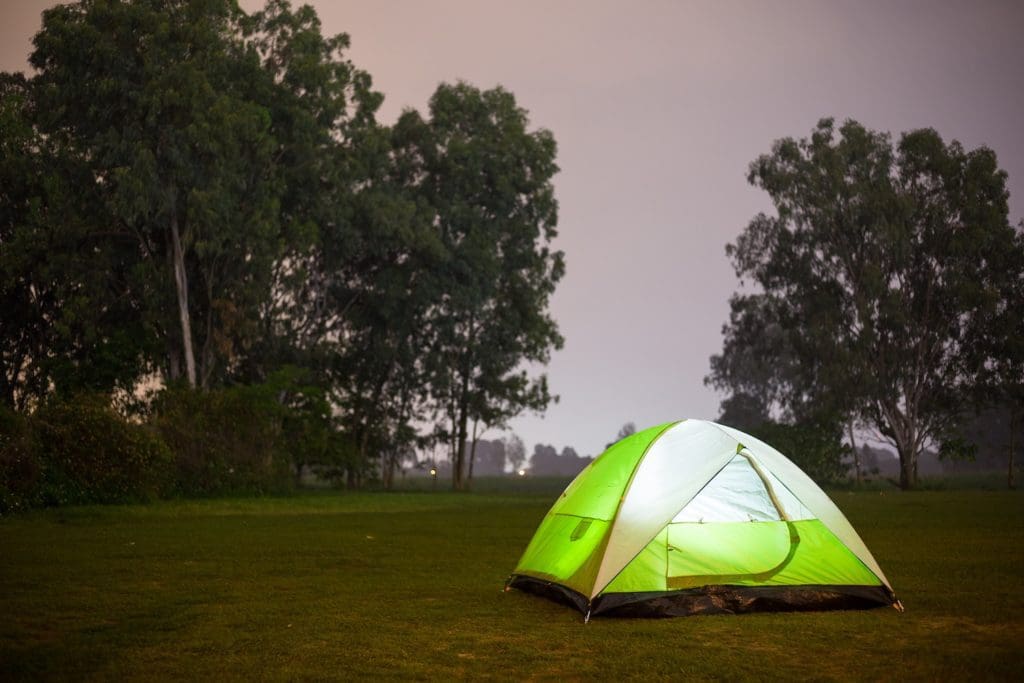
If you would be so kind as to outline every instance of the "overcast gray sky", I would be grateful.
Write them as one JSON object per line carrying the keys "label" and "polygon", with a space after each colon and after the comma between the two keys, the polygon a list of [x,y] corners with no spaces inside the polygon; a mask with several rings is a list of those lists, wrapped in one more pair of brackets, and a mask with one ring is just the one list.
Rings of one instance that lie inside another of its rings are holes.
{"label": "overcast gray sky", "polygon": [[[462,79],[484,88],[500,84],[513,92],[536,126],[552,129],[559,146],[556,188],[561,208],[557,246],[566,252],[568,271],[551,304],[567,343],[547,367],[552,388],[562,399],[542,417],[518,418],[512,425],[531,449],[536,442],[574,446],[580,454],[596,455],[627,420],[641,427],[684,417],[715,418],[720,397],[702,385],[710,355],[719,351],[728,298],[738,285],[723,251],[756,212],[769,208],[766,196],[745,184],[746,167],[778,137],[807,135],[820,117],[853,118],[870,127],[895,132],[929,126],[969,147],[993,147],[1009,176],[1011,221],[1024,216],[1024,2],[812,1],[733,2],[571,1],[375,0],[336,2],[314,1],[327,33],[349,32],[353,62],[370,73],[386,97],[380,119],[390,124],[406,106],[422,110],[438,82]],[[24,70],[41,9],[56,3],[36,0],[0,0],[0,70]],[[244,0],[246,10],[261,6],[261,0]]]}

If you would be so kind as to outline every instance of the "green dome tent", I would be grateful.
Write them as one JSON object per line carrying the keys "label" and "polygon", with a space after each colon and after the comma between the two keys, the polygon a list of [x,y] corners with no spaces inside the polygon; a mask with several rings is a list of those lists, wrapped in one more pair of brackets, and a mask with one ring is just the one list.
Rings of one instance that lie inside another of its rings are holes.
{"label": "green dome tent", "polygon": [[791,461],[767,444],[738,430],[702,420],[686,420],[650,428],[615,443],[576,477],[545,516],[507,585],[572,604],[587,615],[670,616],[710,613],[861,608],[890,605],[902,610],[885,575],[854,529],[827,495]]}

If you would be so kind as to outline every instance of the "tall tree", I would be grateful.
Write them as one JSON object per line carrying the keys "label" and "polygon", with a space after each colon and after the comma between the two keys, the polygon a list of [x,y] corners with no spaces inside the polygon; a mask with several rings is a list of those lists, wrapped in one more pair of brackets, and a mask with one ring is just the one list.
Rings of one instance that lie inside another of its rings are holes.
{"label": "tall tree", "polygon": [[514,473],[518,473],[522,468],[527,458],[525,444],[519,436],[513,433],[505,440],[505,448],[506,458],[511,466]]}
{"label": "tall tree", "polygon": [[82,390],[106,392],[131,386],[145,365],[147,351],[153,347],[154,335],[140,321],[135,292],[143,290],[132,278],[138,252],[132,240],[113,240],[94,178],[85,162],[58,139],[41,133],[35,123],[38,116],[32,83],[20,74],[0,74],[0,401],[23,411],[51,392],[72,393]]}
{"label": "tall tree", "polygon": [[[163,328],[168,341],[170,375],[186,377],[193,387],[197,382],[194,330],[194,299],[195,279],[215,262],[223,244],[234,242],[227,226],[237,226],[233,214],[245,193],[255,210],[244,217],[258,228],[266,222],[260,214],[268,212],[261,182],[266,159],[265,125],[260,112],[237,95],[243,61],[231,63],[241,46],[232,43],[242,15],[231,2],[88,2],[46,10],[30,62],[36,67],[42,129],[49,135],[61,138],[88,160],[102,190],[112,229],[136,238],[147,270],[166,273],[170,286],[164,296],[166,305],[173,301],[174,315],[165,315],[158,305],[153,323]],[[198,286],[212,292],[218,283],[211,280]]]}
{"label": "tall tree", "polygon": [[[973,336],[979,341],[970,348],[971,354],[965,370],[975,378],[976,404],[982,414],[969,421],[975,423],[975,431],[986,431],[987,435],[976,441],[988,441],[990,446],[994,435],[1002,433],[1007,437],[996,447],[1006,454],[1007,486],[1011,489],[1016,488],[1015,471],[1018,466],[1017,453],[1024,430],[1024,324],[1020,308],[1024,298],[1024,220],[1018,226],[1013,237],[1004,254],[1010,275],[1007,285],[1007,294],[994,300],[989,310],[990,316],[973,321],[978,328]],[[1001,416],[1005,417],[1005,424],[996,429],[985,429],[985,422]]]}
{"label": "tall tree", "polygon": [[498,426],[525,409],[542,410],[551,400],[545,376],[531,378],[523,364],[547,362],[551,349],[560,347],[562,339],[548,311],[548,301],[564,271],[563,254],[549,247],[556,234],[557,207],[551,180],[556,171],[554,138],[547,130],[529,131],[526,111],[517,106],[513,95],[501,88],[483,91],[464,83],[440,85],[430,100],[430,120],[408,110],[396,125],[396,146],[413,167],[412,178],[441,246],[440,261],[430,275],[437,298],[428,315],[430,353],[426,355],[432,395],[447,426],[443,431],[450,441],[453,457],[453,488],[463,489],[470,424],[478,419],[484,426]]}
{"label": "tall tree", "polygon": [[279,290],[281,264],[293,263],[320,238],[317,227],[329,223],[331,205],[322,198],[350,180],[341,150],[348,141],[346,122],[369,119],[380,98],[369,90],[369,79],[340,56],[348,37],[322,38],[315,12],[306,6],[293,12],[287,2],[276,0],[250,18],[231,0],[88,0],[47,10],[31,60],[39,73],[34,79],[41,132],[73,150],[88,165],[101,198],[112,240],[132,240],[137,256],[134,291],[144,322],[164,341],[164,358],[155,364],[169,377],[205,387],[238,372],[251,376],[242,361],[262,344],[261,316],[284,319],[267,301],[297,298]]}
{"label": "tall tree", "polygon": [[[901,460],[900,485],[910,489],[916,482],[918,457],[926,444],[944,439],[970,396],[976,373],[964,370],[972,348],[986,332],[993,310],[1008,302],[1015,261],[1007,256],[1016,243],[1007,216],[1006,176],[990,149],[965,150],[957,141],[947,144],[931,129],[903,133],[895,147],[887,134],[870,131],[850,120],[837,129],[832,120],[822,120],[807,140],[782,139],[750,166],[749,181],[769,193],[777,215],[758,214],[728,251],[739,278],[752,280],[759,292],[734,296],[723,355],[712,359],[711,382],[726,389],[745,388],[733,369],[743,367],[731,359],[741,353],[754,360],[762,395],[794,416],[818,406],[863,419],[895,446]],[[760,333],[770,330],[781,342],[775,352]]]}
{"label": "tall tree", "polygon": [[241,380],[260,381],[280,363],[299,363],[322,368],[330,354],[323,342],[337,341],[353,298],[361,288],[368,243],[385,222],[373,208],[389,204],[388,187],[381,187],[381,180],[388,171],[389,135],[373,118],[383,98],[373,90],[370,77],[344,56],[350,43],[348,35],[323,36],[316,12],[306,4],[294,11],[286,1],[273,0],[253,16],[248,32],[271,79],[263,99],[270,103],[271,132],[277,144],[275,155],[280,171],[280,213],[284,243],[283,252],[273,265],[272,295],[260,302],[258,330],[238,372]]}
{"label": "tall tree", "polygon": [[0,74],[0,399],[10,408],[24,410],[28,402],[45,395],[51,381],[44,368],[51,340],[48,333],[56,303],[49,287],[44,286],[38,273],[46,262],[47,228],[44,213],[48,205],[43,161],[41,151],[44,141],[34,128],[30,111],[30,92],[22,74]]}

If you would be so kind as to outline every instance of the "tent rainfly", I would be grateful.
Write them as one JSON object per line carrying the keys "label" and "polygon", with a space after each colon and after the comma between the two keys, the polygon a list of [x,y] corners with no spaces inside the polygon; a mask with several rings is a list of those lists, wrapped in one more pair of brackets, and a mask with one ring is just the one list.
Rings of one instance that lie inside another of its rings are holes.
{"label": "tent rainfly", "polygon": [[877,562],[846,518],[822,490],[790,460],[769,445],[738,430],[703,420],[685,420],[653,427],[619,441],[597,458],[568,486],[544,518],[506,585],[571,604],[589,617],[593,615],[659,616],[766,611],[857,609],[888,605],[903,609]]}

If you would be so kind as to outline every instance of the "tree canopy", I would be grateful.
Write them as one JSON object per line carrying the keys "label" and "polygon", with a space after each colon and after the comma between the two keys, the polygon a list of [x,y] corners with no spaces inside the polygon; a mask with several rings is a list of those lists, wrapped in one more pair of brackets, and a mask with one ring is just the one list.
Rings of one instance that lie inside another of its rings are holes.
{"label": "tree canopy", "polygon": [[433,399],[444,422],[438,432],[452,444],[454,486],[461,489],[472,425],[502,426],[507,419],[527,409],[543,410],[551,399],[545,376],[530,379],[523,362],[546,363],[551,349],[563,344],[557,326],[547,311],[549,299],[564,271],[563,255],[549,246],[556,235],[557,207],[551,180],[556,171],[554,137],[546,130],[529,132],[526,112],[517,105],[512,94],[500,88],[483,91],[465,83],[441,84],[429,102],[429,120],[410,110],[395,124],[396,147],[440,247],[437,263],[421,285],[435,292],[425,319],[430,351],[425,361]]}
{"label": "tree canopy", "polygon": [[[391,128],[374,119],[382,99],[368,75],[347,59],[348,35],[324,36],[315,10],[278,0],[249,15],[232,0],[86,0],[46,10],[30,61],[37,73],[0,75],[0,361],[0,401],[27,412],[54,393],[134,391],[143,382],[182,383],[201,390],[269,382],[281,374],[304,378],[278,384],[277,401],[309,414],[291,422],[313,454],[325,443],[341,444],[352,484],[371,472],[386,477],[411,448],[439,437],[451,446],[455,487],[461,487],[471,443],[488,427],[499,427],[524,410],[543,410],[551,398],[545,377],[526,371],[543,364],[562,341],[547,304],[564,270],[563,254],[551,247],[557,223],[555,140],[548,130],[530,130],[527,112],[501,86],[484,91],[466,83],[439,85],[426,115],[410,110]],[[344,433],[342,441],[323,440],[310,425]]]}
{"label": "tree canopy", "polygon": [[752,281],[754,291],[734,295],[722,354],[713,357],[708,382],[731,393],[730,407],[755,414],[778,414],[791,420],[860,418],[896,447],[901,461],[901,486],[915,485],[917,459],[925,445],[947,439],[969,402],[984,368],[992,368],[1001,354],[983,340],[993,335],[1004,338],[993,321],[1013,303],[1013,282],[1020,279],[1020,239],[1008,222],[1006,177],[990,149],[965,150],[958,142],[946,143],[930,128],[903,133],[895,144],[888,134],[871,131],[851,120],[838,127],[827,118],[805,140],[783,139],[751,164],[748,181],[770,194],[776,215],[758,214],[727,252],[740,279]]}

